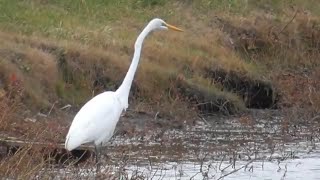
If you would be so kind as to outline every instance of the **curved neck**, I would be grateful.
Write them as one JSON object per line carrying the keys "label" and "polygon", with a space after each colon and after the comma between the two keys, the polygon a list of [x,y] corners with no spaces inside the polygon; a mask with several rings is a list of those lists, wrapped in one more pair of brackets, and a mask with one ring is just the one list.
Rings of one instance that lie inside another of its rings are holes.
{"label": "curved neck", "polygon": [[138,66],[141,52],[143,42],[145,38],[149,33],[152,29],[148,28],[148,25],[140,34],[137,39],[134,47],[135,49],[132,61],[128,71],[121,85],[117,90],[116,92],[118,95],[119,99],[124,106],[125,110],[128,106],[128,100],[129,94],[134,76]]}

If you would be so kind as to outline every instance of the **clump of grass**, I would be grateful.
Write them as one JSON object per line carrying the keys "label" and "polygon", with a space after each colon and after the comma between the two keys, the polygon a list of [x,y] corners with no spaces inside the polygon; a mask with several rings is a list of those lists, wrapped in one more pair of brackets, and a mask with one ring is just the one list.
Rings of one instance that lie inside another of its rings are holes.
{"label": "clump of grass", "polygon": [[[38,177],[47,177],[49,173],[45,173],[48,171],[54,172],[50,162],[55,162],[59,157],[55,150],[59,148],[57,145],[65,134],[66,133],[57,118],[48,117],[47,121],[31,121],[22,118],[20,114],[25,109],[21,104],[21,97],[13,94],[16,89],[12,87],[9,92],[0,98],[0,124],[1,138],[0,171],[0,175],[2,178],[25,179],[32,179]],[[20,143],[25,140],[25,143]]]}
{"label": "clump of grass", "polygon": [[31,145],[20,149],[12,156],[2,159],[0,162],[1,172],[0,170],[1,177],[23,179],[27,179],[34,178],[39,171],[45,166],[45,163],[41,158],[39,151],[39,150],[34,149]]}

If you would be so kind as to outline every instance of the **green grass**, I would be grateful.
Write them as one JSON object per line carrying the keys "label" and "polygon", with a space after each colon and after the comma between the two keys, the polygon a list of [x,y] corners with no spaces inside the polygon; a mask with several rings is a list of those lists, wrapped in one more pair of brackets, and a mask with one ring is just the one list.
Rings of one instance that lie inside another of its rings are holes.
{"label": "green grass", "polygon": [[226,1],[214,0],[201,0],[197,1],[181,0],[175,3],[168,0],[154,1],[156,0],[134,0],[130,1],[120,0],[110,0],[106,1],[102,0],[70,0],[66,1],[60,0],[54,0],[50,1],[42,0],[14,0],[10,1],[4,0],[0,0],[0,13],[1,11],[0,22],[1,28],[5,30],[21,32],[27,34],[40,34],[46,36],[50,36],[61,39],[66,38],[73,38],[74,34],[80,33],[81,40],[81,32],[77,29],[84,29],[87,31],[96,31],[108,27],[112,28],[113,23],[119,23],[129,21],[143,23],[154,17],[172,18],[176,16],[181,16],[181,13],[176,8],[186,9],[186,4],[191,4],[197,14],[206,15],[205,11],[217,13],[228,13],[245,15],[258,8],[268,8],[279,13],[292,5],[296,5],[302,8],[308,8],[311,12],[316,14],[319,12],[320,6],[316,1],[288,0],[284,1],[268,0],[252,1],[254,0],[230,0]]}
{"label": "green grass", "polygon": [[[49,1],[37,0],[14,0],[12,1],[0,0],[0,9],[1,13],[0,20],[1,28],[8,31],[14,31],[23,33],[28,35],[33,34],[41,35],[61,39],[77,39],[82,40],[86,38],[85,34],[80,31],[86,31],[85,33],[92,31],[102,30],[109,27],[111,23],[121,23],[122,20],[127,18],[140,19],[144,20],[152,18],[152,12],[146,13],[147,6],[160,3],[156,3],[147,1],[137,1],[112,0],[108,1],[98,0],[89,1],[85,0],[70,0],[66,1],[58,0]],[[78,38],[73,37],[78,34]]]}
{"label": "green grass", "polygon": [[[88,33],[93,32],[97,32],[107,37],[102,39],[107,41],[110,37],[107,36],[108,32],[113,37],[121,36],[120,26],[129,22],[136,25],[138,32],[146,22],[154,17],[161,17],[169,20],[172,19],[176,21],[184,18],[185,9],[190,9],[191,13],[195,13],[205,21],[210,20],[210,18],[202,18],[209,13],[221,13],[234,15],[249,16],[252,10],[256,10],[260,8],[269,8],[277,14],[283,14],[283,11],[292,5],[296,5],[302,8],[308,8],[312,13],[317,14],[320,9],[320,5],[314,1],[289,0],[285,1],[265,0],[256,1],[250,0],[230,0],[226,1],[214,0],[200,0],[198,1],[182,0],[174,2],[167,0],[156,1],[152,0],[134,0],[130,1],[120,0],[111,0],[107,1],[101,0],[70,0],[66,1],[60,0],[54,0],[50,1],[42,0],[14,0],[10,1],[4,0],[0,0],[0,29],[7,31],[13,31],[29,35],[33,34],[39,36],[52,37],[56,39],[63,39],[78,40],[84,43],[97,40]],[[184,24],[188,24],[188,19],[185,19]]]}

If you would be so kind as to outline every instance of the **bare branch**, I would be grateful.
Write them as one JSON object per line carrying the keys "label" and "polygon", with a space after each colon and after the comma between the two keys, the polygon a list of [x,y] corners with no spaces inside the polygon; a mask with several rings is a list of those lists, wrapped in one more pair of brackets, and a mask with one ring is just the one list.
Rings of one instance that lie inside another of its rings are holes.
{"label": "bare branch", "polygon": [[224,175],[219,177],[218,180],[223,179],[223,178],[232,174],[246,167],[254,161],[255,160],[252,160],[250,161],[246,164],[237,169],[234,170]]}
{"label": "bare branch", "polygon": [[298,8],[293,16],[289,22],[288,20],[288,23],[282,28],[278,34],[280,34],[286,29],[289,24],[291,24],[297,15],[299,11],[298,12]]}

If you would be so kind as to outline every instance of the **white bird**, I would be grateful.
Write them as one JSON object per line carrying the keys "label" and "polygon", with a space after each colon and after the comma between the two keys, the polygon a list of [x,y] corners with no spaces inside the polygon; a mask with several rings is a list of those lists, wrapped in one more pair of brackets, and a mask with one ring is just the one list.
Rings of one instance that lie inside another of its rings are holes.
{"label": "white bird", "polygon": [[182,31],[182,30],[174,26],[168,24],[161,19],[156,18],[151,20],[145,28],[140,34],[137,39],[134,47],[135,49],[131,65],[120,87],[115,92],[109,91],[104,92],[94,97],[85,104],[75,116],[66,137],[65,146],[67,150],[71,151],[83,144],[88,143],[94,143],[96,153],[97,171],[100,169],[99,163],[101,147],[106,145],[113,135],[116,126],[122,112],[128,108],[128,99],[131,86],[139,61],[143,42],[147,35],[154,30],[164,30],[171,29],[177,31]]}

